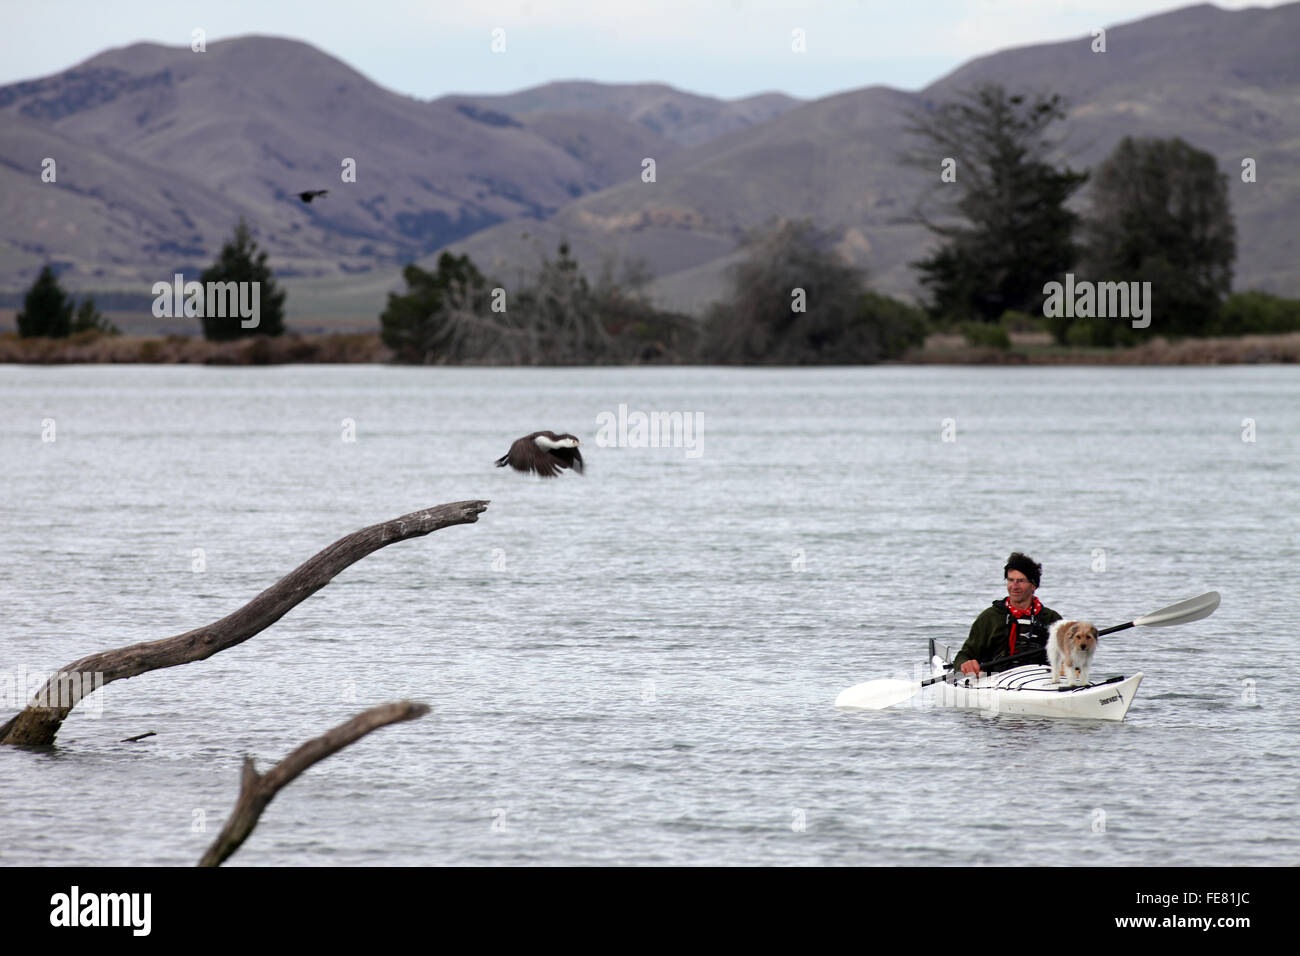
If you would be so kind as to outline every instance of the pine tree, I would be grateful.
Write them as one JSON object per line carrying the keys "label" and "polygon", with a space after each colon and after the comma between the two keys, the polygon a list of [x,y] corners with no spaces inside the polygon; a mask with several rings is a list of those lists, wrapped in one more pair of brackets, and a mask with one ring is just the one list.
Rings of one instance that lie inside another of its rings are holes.
{"label": "pine tree", "polygon": [[244,328],[239,314],[222,317],[206,315],[213,309],[206,308],[202,321],[205,339],[223,341],[253,335],[280,335],[284,333],[284,304],[286,293],[277,287],[272,272],[267,264],[268,254],[259,250],[245,221],[241,218],[232,239],[224,245],[216,262],[199,277],[206,290],[208,282],[258,283],[259,324],[251,328]]}
{"label": "pine tree", "polygon": [[912,115],[909,130],[921,140],[921,146],[904,158],[938,175],[945,160],[954,160],[955,179],[939,187],[956,195],[955,212],[965,225],[934,223],[918,204],[917,218],[945,241],[929,257],[913,263],[931,294],[930,312],[944,318],[995,321],[1006,311],[1040,312],[1045,282],[1059,279],[1079,258],[1073,232],[1079,217],[1064,204],[1087,179],[1087,174],[1055,166],[1047,159],[1055,144],[1045,136],[1047,129],[1066,114],[1061,97],[1008,95],[1002,86],[988,83],[967,94],[961,101],[946,103],[930,111]]}
{"label": "pine tree", "polygon": [[71,333],[74,304],[61,287],[50,266],[46,265],[25,296],[23,311],[16,316],[20,337],[42,336],[51,338],[65,337]]}
{"label": "pine tree", "polygon": [[486,280],[467,255],[456,256],[444,251],[439,257],[436,273],[431,273],[410,262],[402,272],[409,290],[404,294],[389,293],[387,307],[380,316],[382,341],[392,350],[399,361],[422,365],[481,360],[494,339],[494,323],[488,318]]}
{"label": "pine tree", "polygon": [[77,309],[70,330],[75,333],[90,330],[94,330],[106,335],[112,336],[121,335],[120,330],[97,309],[94,298],[89,296],[80,303]]}

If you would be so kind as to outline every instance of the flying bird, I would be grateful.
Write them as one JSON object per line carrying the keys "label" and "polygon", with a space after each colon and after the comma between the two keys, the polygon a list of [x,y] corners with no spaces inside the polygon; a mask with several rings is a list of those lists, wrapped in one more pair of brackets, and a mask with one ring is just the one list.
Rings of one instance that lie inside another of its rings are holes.
{"label": "flying bird", "polygon": [[319,190],[311,190],[302,192],[297,194],[301,201],[305,203],[310,204],[313,198],[320,196],[324,196],[328,194],[328,190],[323,189]]}
{"label": "flying bird", "polygon": [[515,440],[507,453],[495,462],[497,468],[508,465],[518,471],[526,473],[533,472],[544,478],[557,476],[562,469],[570,468],[581,474],[583,470],[583,460],[578,448],[580,444],[578,438],[570,434],[558,434],[552,431],[539,431]]}

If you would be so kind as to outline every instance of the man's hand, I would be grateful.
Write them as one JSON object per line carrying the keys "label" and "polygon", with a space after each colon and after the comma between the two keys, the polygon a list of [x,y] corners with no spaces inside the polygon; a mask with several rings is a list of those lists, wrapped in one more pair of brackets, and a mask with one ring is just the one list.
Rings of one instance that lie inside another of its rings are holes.
{"label": "man's hand", "polygon": [[960,670],[964,674],[968,674],[978,676],[982,673],[979,662],[974,660],[968,660],[962,663]]}

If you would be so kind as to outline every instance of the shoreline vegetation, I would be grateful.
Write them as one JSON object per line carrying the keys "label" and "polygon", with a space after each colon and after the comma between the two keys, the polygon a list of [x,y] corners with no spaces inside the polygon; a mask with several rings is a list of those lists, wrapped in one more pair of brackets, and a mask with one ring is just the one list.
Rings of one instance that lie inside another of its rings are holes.
{"label": "shoreline vegetation", "polygon": [[[0,363],[42,365],[71,364],[148,364],[257,365],[308,364],[399,364],[378,333],[285,334],[219,342],[196,336],[114,336],[91,330],[60,338],[20,337],[15,333],[0,334]],[[1056,345],[1048,334],[1036,332],[1012,333],[1009,348],[972,345],[961,334],[931,333],[922,346],[908,349],[901,356],[876,363],[891,365],[1167,365],[1300,364],[1300,332],[1170,341],[1161,336],[1131,347],[1097,347]],[[620,363],[624,365],[709,364],[713,363],[662,361]],[[458,362],[446,365],[494,366],[499,363]]]}
{"label": "shoreline vegetation", "polygon": [[[845,245],[847,233],[806,219],[771,218],[738,236],[738,257],[726,268],[726,286],[698,316],[667,307],[651,295],[648,265],[610,253],[596,269],[583,269],[565,238],[550,255],[538,240],[535,271],[499,260],[494,268],[518,273],[514,283],[482,270],[466,255],[443,251],[432,269],[408,261],[402,272],[406,291],[391,291],[375,325],[317,325],[305,317],[295,335],[285,325],[285,295],[245,219],[198,280],[155,281],[149,309],[127,308],[121,318],[131,337],[99,309],[89,289],[78,300],[62,289],[53,263],[46,263],[14,316],[19,335],[0,336],[0,362],[29,364],[122,363],[233,365],[384,363],[413,365],[515,367],[669,365],[800,367],[873,364],[988,365],[1196,365],[1300,363],[1300,301],[1259,290],[1231,291],[1236,232],[1228,202],[1228,179],[1211,155],[1179,139],[1125,138],[1097,169],[1089,214],[1076,213],[1066,202],[1094,173],[1053,166],[1046,130],[1068,114],[1060,96],[1011,94],[999,85],[983,85],[934,110],[908,116],[915,143],[902,160],[932,172],[936,158],[966,154],[962,179],[946,167],[907,216],[939,240],[927,258],[908,264],[919,273],[922,301],[900,298],[874,288],[869,270]],[[202,338],[181,334],[198,325]]]}

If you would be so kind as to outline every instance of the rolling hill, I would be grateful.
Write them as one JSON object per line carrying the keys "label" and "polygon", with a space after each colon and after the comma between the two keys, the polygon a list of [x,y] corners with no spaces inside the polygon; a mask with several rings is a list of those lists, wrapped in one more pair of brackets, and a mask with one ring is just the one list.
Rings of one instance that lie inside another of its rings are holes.
{"label": "rolling hill", "polygon": [[[844,232],[843,250],[869,269],[878,288],[897,294],[915,294],[915,272],[906,265],[926,252],[929,234],[904,220],[915,199],[934,179],[899,163],[905,114],[953,97],[981,82],[998,82],[1015,89],[1059,92],[1070,103],[1059,159],[1081,169],[1096,164],[1125,136],[1179,136],[1214,155],[1227,178],[1239,235],[1236,286],[1300,296],[1300,245],[1294,223],[1300,210],[1300,58],[1293,54],[1300,37],[1300,3],[1281,7],[1230,12],[1203,4],[1107,30],[1107,52],[1092,53],[1092,37],[1004,51],[971,62],[915,94],[875,86],[806,103],[757,125],[720,136],[660,163],[657,184],[627,181],[577,199],[521,238],[513,223],[498,224],[452,245],[486,263],[517,261],[531,245],[569,240],[580,260],[613,254],[646,260],[657,278],[650,289],[665,304],[695,312],[726,292],[726,267],[736,260],[742,234],[771,219],[808,217]],[[1239,173],[1244,157],[1254,157],[1261,172],[1257,183],[1242,183]]]}
{"label": "rolling hill", "polygon": [[[243,215],[289,289],[290,319],[333,316],[371,324],[408,260],[430,267],[443,249],[469,253],[483,269],[510,283],[564,239],[591,272],[606,258],[642,259],[655,277],[650,289],[661,303],[696,313],[726,291],[726,273],[746,233],[775,219],[809,217],[842,233],[842,252],[867,267],[877,287],[898,294],[915,294],[914,261],[932,240],[905,215],[938,177],[900,164],[905,117],[983,82],[1061,93],[1070,105],[1059,158],[1078,168],[1101,161],[1122,136],[1179,136],[1215,155],[1228,180],[1239,233],[1236,286],[1300,296],[1296,221],[1300,214],[1300,9],[1300,4],[1229,12],[1206,4],[1108,28],[1106,53],[1091,52],[1092,37],[1006,50],[973,60],[919,92],[870,86],[805,103],[773,92],[730,102],[656,84],[610,85],[566,80],[498,97],[460,94],[426,102],[386,91],[338,60],[302,42],[256,35],[211,44],[206,54],[146,43],[110,50],[57,75],[0,87],[0,289],[25,289],[42,264],[53,260],[69,288],[147,292],[151,282],[204,268]],[[1258,163],[1258,182],[1244,184],[1237,173],[1246,156]],[[305,206],[293,194],[308,188],[330,188],[330,195]],[[644,156],[656,159],[656,183],[639,178]],[[42,160],[57,161],[57,183],[41,182]],[[356,162],[356,182],[339,181],[344,158]]]}

